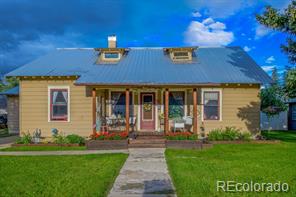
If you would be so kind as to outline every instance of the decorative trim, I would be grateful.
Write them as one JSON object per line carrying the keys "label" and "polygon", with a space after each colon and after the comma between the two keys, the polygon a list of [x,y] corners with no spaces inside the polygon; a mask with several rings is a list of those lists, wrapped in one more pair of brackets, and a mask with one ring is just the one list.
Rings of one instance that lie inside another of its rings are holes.
{"label": "decorative trim", "polygon": [[[222,89],[220,88],[202,88],[201,95],[201,103],[202,107],[200,108],[202,108],[201,113],[201,120],[204,121],[222,121],[222,98],[223,100],[222,93]],[[204,120],[204,92],[219,92],[219,120]]]}

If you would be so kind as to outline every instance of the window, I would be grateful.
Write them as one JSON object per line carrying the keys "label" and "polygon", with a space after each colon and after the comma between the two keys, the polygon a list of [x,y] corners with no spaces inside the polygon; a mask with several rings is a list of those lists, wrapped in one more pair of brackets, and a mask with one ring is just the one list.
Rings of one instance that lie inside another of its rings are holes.
{"label": "window", "polygon": [[203,94],[203,119],[206,120],[220,120],[220,92],[218,91],[204,91]]}
{"label": "window", "polygon": [[[181,119],[184,115],[184,113],[185,95],[183,91],[172,91],[170,92],[169,93],[169,118],[174,119]],[[164,101],[165,103],[165,99],[164,97]]]}
{"label": "window", "polygon": [[190,59],[189,54],[189,52],[184,51],[186,52],[180,51],[178,52],[173,52],[173,60],[178,60],[176,61],[181,60],[189,60]]}
{"label": "window", "polygon": [[68,121],[69,106],[68,103],[69,98],[68,89],[66,88],[53,88],[51,89],[50,90],[50,121]]}
{"label": "window", "polygon": [[116,61],[120,59],[120,53],[118,52],[105,52],[103,53],[104,57],[103,55],[104,58],[102,58],[106,60],[109,61],[107,60],[113,61],[111,60],[116,60]]}
{"label": "window", "polygon": [[[111,92],[111,114],[114,115],[118,116],[125,117],[126,105],[126,97],[125,92]],[[133,113],[132,106],[133,108],[132,101],[132,93],[130,92],[129,100],[129,104],[130,110],[129,108],[130,115],[131,117]]]}

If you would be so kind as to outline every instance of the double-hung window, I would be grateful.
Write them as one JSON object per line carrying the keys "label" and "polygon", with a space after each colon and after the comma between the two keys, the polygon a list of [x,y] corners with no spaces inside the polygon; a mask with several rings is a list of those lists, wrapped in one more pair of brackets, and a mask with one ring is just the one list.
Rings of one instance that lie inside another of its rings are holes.
{"label": "double-hung window", "polygon": [[220,91],[203,91],[203,120],[219,120],[221,119],[220,114],[220,100],[221,94],[220,96]]}
{"label": "double-hung window", "polygon": [[51,88],[49,89],[49,93],[50,107],[49,105],[50,111],[50,121],[68,121],[69,119],[69,89],[67,88]]}

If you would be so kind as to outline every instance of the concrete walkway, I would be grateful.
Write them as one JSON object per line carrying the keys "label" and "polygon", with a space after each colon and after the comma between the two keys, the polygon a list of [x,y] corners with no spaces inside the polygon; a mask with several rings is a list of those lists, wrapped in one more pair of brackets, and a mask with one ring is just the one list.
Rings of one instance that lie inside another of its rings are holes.
{"label": "concrete walkway", "polygon": [[167,197],[176,196],[174,187],[170,178],[167,167],[164,155],[164,148],[146,148],[142,149],[138,148],[136,149],[129,149],[129,156],[123,167],[112,188],[108,196],[112,197]]}
{"label": "concrete walkway", "polygon": [[8,147],[13,143],[15,142],[18,137],[17,135],[13,136],[5,137],[0,138],[0,148],[3,147]]}
{"label": "concrete walkway", "polygon": [[10,151],[4,152],[6,151],[0,151],[0,156],[6,155],[15,156],[23,156],[30,155],[34,156],[39,155],[83,155],[94,154],[98,154],[117,153],[127,153],[128,155],[129,151],[127,150],[75,150],[71,151]]}

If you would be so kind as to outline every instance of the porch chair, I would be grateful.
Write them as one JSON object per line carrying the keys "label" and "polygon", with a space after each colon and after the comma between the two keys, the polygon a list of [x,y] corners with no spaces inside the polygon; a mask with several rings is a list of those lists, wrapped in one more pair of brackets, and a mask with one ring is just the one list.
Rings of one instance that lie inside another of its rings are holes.
{"label": "porch chair", "polygon": [[178,130],[184,131],[185,127],[185,121],[182,119],[176,119],[178,120],[174,120],[173,124],[174,130],[175,133],[177,129]]}

